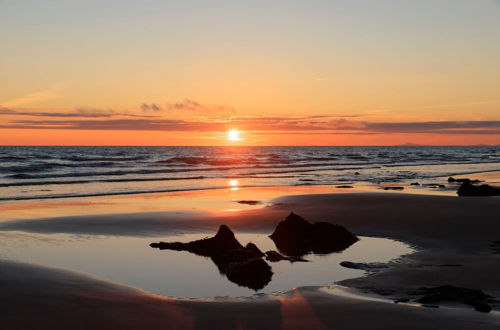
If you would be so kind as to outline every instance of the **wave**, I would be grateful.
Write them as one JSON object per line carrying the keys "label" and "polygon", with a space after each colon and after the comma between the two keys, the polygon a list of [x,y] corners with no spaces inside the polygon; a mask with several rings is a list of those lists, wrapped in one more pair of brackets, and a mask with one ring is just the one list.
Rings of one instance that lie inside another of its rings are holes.
{"label": "wave", "polygon": [[143,156],[123,157],[119,157],[97,156],[70,156],[68,157],[63,157],[59,158],[62,160],[73,161],[81,162],[92,161],[125,161],[144,160],[148,158],[149,157]]}
{"label": "wave", "polygon": [[58,181],[42,181],[18,182],[4,183],[0,183],[0,187],[30,186],[49,185],[56,185],[79,184],[94,183],[105,182],[109,183],[118,182],[136,182],[159,181],[165,181],[188,180],[200,180],[206,178],[203,176],[194,176],[190,177],[182,177],[160,178],[140,178],[118,179],[90,180],[80,180]]}

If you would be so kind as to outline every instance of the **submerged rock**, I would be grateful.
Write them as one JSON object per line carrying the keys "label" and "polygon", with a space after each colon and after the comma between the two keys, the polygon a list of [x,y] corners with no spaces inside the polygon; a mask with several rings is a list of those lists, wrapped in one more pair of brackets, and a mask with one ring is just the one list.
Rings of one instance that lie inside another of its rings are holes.
{"label": "submerged rock", "polygon": [[209,257],[216,265],[221,273],[226,275],[229,280],[241,286],[244,286],[256,290],[264,288],[271,280],[273,274],[269,265],[262,259],[265,255],[254,243],[248,243],[244,248],[241,244],[235,237],[233,232],[225,225],[221,225],[217,233],[214,237],[198,240],[186,243],[180,242],[162,242],[149,244],[152,248],[166,249],[180,251],[187,251],[202,256]]}
{"label": "submerged rock", "polygon": [[286,219],[278,224],[275,230],[270,236],[280,252],[288,256],[301,256],[311,252],[319,254],[324,254],[343,251],[357,241],[358,238],[342,226],[324,222],[310,223],[292,212]]}
{"label": "submerged rock", "polygon": [[422,304],[437,304],[443,302],[456,302],[466,304],[472,306],[475,310],[488,313],[491,309],[488,302],[492,297],[482,292],[481,290],[464,288],[451,285],[447,285],[430,288],[421,288],[412,293],[415,295],[424,295],[416,301]]}
{"label": "submerged rock", "polygon": [[491,186],[486,184],[480,185],[479,186],[471,184],[470,182],[463,182],[459,189],[458,188],[457,194],[460,196],[500,196],[500,188]]}

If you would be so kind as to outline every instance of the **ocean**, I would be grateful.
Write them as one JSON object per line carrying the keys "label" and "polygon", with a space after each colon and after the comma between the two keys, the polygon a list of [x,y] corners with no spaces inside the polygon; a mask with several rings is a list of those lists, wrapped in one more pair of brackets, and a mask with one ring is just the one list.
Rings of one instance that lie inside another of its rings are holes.
{"label": "ocean", "polygon": [[462,174],[500,171],[500,146],[428,146],[332,147],[142,147],[120,146],[113,147],[73,146],[69,147],[47,146],[1,146],[0,151],[0,201],[14,200],[126,194],[223,188],[230,186],[247,187],[266,186],[331,185],[365,183],[375,184],[386,183],[405,183],[422,180],[433,183],[438,178]]}

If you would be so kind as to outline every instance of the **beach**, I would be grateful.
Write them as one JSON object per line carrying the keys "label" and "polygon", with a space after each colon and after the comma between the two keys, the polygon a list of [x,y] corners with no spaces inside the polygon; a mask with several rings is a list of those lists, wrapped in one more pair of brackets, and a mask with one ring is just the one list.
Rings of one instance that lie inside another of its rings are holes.
{"label": "beach", "polygon": [[[360,236],[386,238],[403,242],[413,248],[412,252],[385,263],[382,268],[372,268],[354,277],[340,281],[331,286],[301,286],[284,291],[239,297],[191,298],[167,297],[89,274],[20,261],[2,261],[0,275],[4,327],[10,329],[48,328],[53,329],[135,329],[147,326],[169,329],[292,329],[327,328],[358,329],[372,323],[374,328],[401,328],[416,329],[433,328],[482,329],[497,328],[500,324],[496,303],[491,304],[493,311],[487,314],[474,311],[470,305],[444,303],[438,308],[423,307],[419,304],[395,304],[398,299],[415,299],[408,293],[417,288],[451,285],[480,290],[493,297],[500,296],[498,256],[490,244],[498,239],[498,210],[500,199],[496,197],[482,198],[383,192],[340,192],[328,187],[242,188],[238,190],[224,189],[211,192],[186,192],[176,196],[152,194],[117,197],[100,207],[98,197],[44,203],[23,201],[18,204],[2,205],[4,213],[11,217],[0,224],[2,232],[20,232],[48,235],[66,233],[80,235],[140,236],[155,242],[160,237],[168,237],[201,230],[214,231],[220,224],[226,224],[235,232],[271,232],[278,222],[292,212],[299,214],[310,221],[325,221],[341,225]],[[15,208],[29,210],[45,215],[42,219],[25,215],[15,220]],[[192,208],[182,205],[157,207],[170,198],[190,201]],[[251,197],[262,204],[248,205],[237,202]],[[157,205],[156,211],[144,212],[148,203]],[[81,215],[93,209],[97,214]]]}

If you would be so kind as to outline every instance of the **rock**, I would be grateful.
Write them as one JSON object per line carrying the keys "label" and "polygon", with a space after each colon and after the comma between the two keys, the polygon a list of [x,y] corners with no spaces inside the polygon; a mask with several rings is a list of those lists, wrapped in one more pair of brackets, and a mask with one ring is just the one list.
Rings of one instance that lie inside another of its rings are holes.
{"label": "rock", "polygon": [[472,180],[468,178],[462,178],[456,179],[452,177],[449,177],[448,180],[449,183],[465,183],[463,182],[472,183],[477,183],[482,182],[479,180]]}
{"label": "rock", "polygon": [[341,188],[346,189],[353,188],[353,186],[349,185],[338,185],[340,186],[336,186],[336,188]]}
{"label": "rock", "polygon": [[227,266],[226,273],[227,278],[231,281],[241,286],[247,287],[257,291],[263,288],[271,281],[273,273],[270,266],[262,259],[253,259],[248,261],[236,263],[232,263]]}
{"label": "rock", "polygon": [[187,251],[202,256],[209,257],[216,265],[221,273],[226,275],[229,280],[241,286],[244,286],[256,290],[262,289],[270,282],[273,274],[269,265],[262,259],[265,255],[254,243],[248,243],[244,248],[235,237],[233,232],[226,225],[221,225],[217,233],[214,237],[198,240],[186,243],[178,242],[162,242],[149,244],[152,248],[166,249],[180,251]]}
{"label": "rock", "polygon": [[303,259],[299,257],[291,257],[285,256],[276,251],[272,250],[273,251],[269,251],[265,252],[266,256],[266,260],[273,262],[277,262],[285,260],[292,262],[308,262],[308,260]]}
{"label": "rock", "polygon": [[463,182],[459,189],[458,188],[457,194],[460,196],[499,196],[500,194],[500,188],[490,186],[490,185],[485,184],[477,186],[472,184],[469,182]]}
{"label": "rock", "polygon": [[353,174],[357,175],[360,175],[360,172],[356,172]]}
{"label": "rock", "polygon": [[254,259],[262,258],[266,255],[258,249],[256,245],[252,243],[249,243],[244,247],[221,252],[214,255],[210,256],[212,260],[218,267],[221,272],[224,273],[228,265],[232,263],[238,262],[243,262],[248,261]]}
{"label": "rock", "polygon": [[485,313],[489,313],[492,309],[487,303],[483,302],[481,303],[479,303],[474,306],[474,309],[477,311]]}
{"label": "rock", "polygon": [[284,260],[289,260],[289,258],[285,256],[284,256],[278,252],[273,250],[265,252],[266,256],[266,260],[273,262],[278,262]]}
{"label": "rock", "polygon": [[388,186],[383,188],[385,190],[404,190],[404,187],[394,186]]}
{"label": "rock", "polygon": [[346,268],[356,269],[365,270],[370,270],[383,268],[387,268],[388,266],[386,265],[374,263],[370,264],[371,263],[358,263],[347,261],[341,261],[340,265]]}
{"label": "rock", "polygon": [[420,186],[420,183],[418,182],[414,182],[409,185],[413,186]]}
{"label": "rock", "polygon": [[211,238],[207,238],[186,243],[178,242],[162,242],[149,244],[154,248],[165,249],[191,252],[200,255],[209,257],[226,251],[244,248],[236,239],[233,232],[225,225],[221,225],[216,235]]}
{"label": "rock", "polygon": [[302,256],[311,252],[319,254],[324,254],[343,251],[356,242],[358,238],[342,226],[323,222],[310,223],[292,212],[286,219],[278,224],[275,230],[270,236],[280,252],[288,256]]}
{"label": "rock", "polygon": [[394,300],[394,303],[398,304],[399,303],[407,303],[411,300],[408,298],[402,298]]}
{"label": "rock", "polygon": [[262,203],[260,201],[250,200],[241,200],[236,202],[240,203],[238,204],[256,205],[257,205]]}
{"label": "rock", "polygon": [[479,290],[448,285],[430,288],[420,288],[413,294],[424,295],[416,301],[422,304],[437,304],[443,302],[456,302],[466,304],[472,306],[475,310],[483,312],[488,312],[492,309],[487,303],[488,299],[492,297]]}

